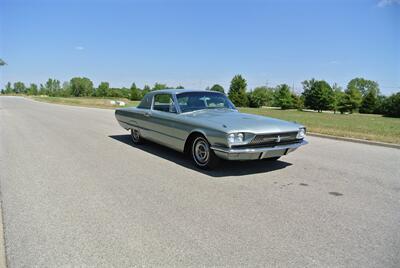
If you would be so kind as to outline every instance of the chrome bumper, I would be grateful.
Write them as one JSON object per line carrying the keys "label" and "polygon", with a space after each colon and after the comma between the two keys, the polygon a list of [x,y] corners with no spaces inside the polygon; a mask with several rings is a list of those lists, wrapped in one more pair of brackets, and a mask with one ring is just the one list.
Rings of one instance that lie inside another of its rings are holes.
{"label": "chrome bumper", "polygon": [[211,148],[215,153],[218,157],[229,160],[252,160],[282,156],[294,151],[301,146],[309,143],[303,139],[301,142],[293,144],[283,145],[277,145],[272,147],[252,148],[228,148],[224,147],[212,146]]}

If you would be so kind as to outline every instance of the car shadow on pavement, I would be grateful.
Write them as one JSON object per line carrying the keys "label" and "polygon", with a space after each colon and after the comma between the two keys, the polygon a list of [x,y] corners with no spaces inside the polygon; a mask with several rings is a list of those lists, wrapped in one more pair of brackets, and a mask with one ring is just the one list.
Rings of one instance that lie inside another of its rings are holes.
{"label": "car shadow on pavement", "polygon": [[164,146],[146,140],[145,143],[140,145],[136,145],[132,143],[130,135],[111,135],[108,137],[148,153],[155,155],[180,165],[186,168],[189,168],[210,176],[215,177],[239,176],[246,175],[269,172],[276,170],[282,169],[293,164],[282,161],[270,161],[266,160],[254,161],[227,161],[223,160],[217,168],[213,170],[203,170],[196,167],[192,162],[188,156]]}

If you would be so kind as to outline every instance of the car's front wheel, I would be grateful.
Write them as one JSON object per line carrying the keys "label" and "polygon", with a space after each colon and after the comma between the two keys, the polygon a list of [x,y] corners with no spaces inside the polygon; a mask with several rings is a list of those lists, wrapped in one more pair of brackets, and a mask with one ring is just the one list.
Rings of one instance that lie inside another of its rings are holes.
{"label": "car's front wheel", "polygon": [[140,132],[137,130],[133,129],[129,130],[131,131],[131,138],[134,144],[141,144],[143,143],[143,139],[140,135]]}
{"label": "car's front wheel", "polygon": [[210,144],[209,143],[205,138],[205,137],[199,135],[194,138],[192,144],[191,151],[191,155],[194,162],[197,166],[203,169],[212,169],[218,166],[220,159],[215,155],[214,151],[210,148]]}

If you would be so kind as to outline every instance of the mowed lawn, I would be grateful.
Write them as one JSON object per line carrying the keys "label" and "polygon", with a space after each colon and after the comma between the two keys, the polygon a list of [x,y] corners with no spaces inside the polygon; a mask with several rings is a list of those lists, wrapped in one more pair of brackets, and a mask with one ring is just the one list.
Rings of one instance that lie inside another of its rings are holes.
{"label": "mowed lawn", "polygon": [[[308,131],[311,132],[336,136],[347,137],[369,140],[400,144],[400,118],[394,118],[384,117],[380,115],[360,114],[345,114],[321,113],[291,110],[284,110],[264,108],[240,108],[240,112],[262,115],[300,123],[306,126]],[[137,106],[139,102],[121,98],[104,98],[82,97],[63,98],[59,97],[33,96],[34,100],[52,103],[91,107],[114,109],[119,105],[112,105],[109,101],[114,100],[124,101],[127,106]]]}
{"label": "mowed lawn", "polygon": [[100,108],[105,108],[114,109],[120,105],[115,105],[111,104],[111,100],[116,100],[125,102],[126,106],[137,106],[140,101],[131,101],[127,99],[123,98],[106,98],[84,97],[58,97],[38,96],[29,96],[33,99],[39,101],[51,103],[70,105],[77,106],[91,107]]}
{"label": "mowed lawn", "polygon": [[294,121],[303,124],[307,127],[307,131],[312,132],[337,136],[354,138],[400,144],[400,118],[396,118],[384,117],[380,115],[364,114],[343,114],[323,113],[309,112],[293,110],[284,110],[264,108],[240,108],[241,112],[249,113],[272,117],[290,121]]}

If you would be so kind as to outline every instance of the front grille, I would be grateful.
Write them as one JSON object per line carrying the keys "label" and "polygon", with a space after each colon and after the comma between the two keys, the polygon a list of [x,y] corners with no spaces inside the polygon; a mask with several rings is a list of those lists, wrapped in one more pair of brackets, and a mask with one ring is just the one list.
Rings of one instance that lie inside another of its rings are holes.
{"label": "front grille", "polygon": [[297,134],[297,132],[286,132],[284,133],[262,134],[256,135],[253,139],[252,141],[245,145],[241,145],[241,146],[250,147],[254,147],[282,145],[293,144],[302,141],[296,138]]}

